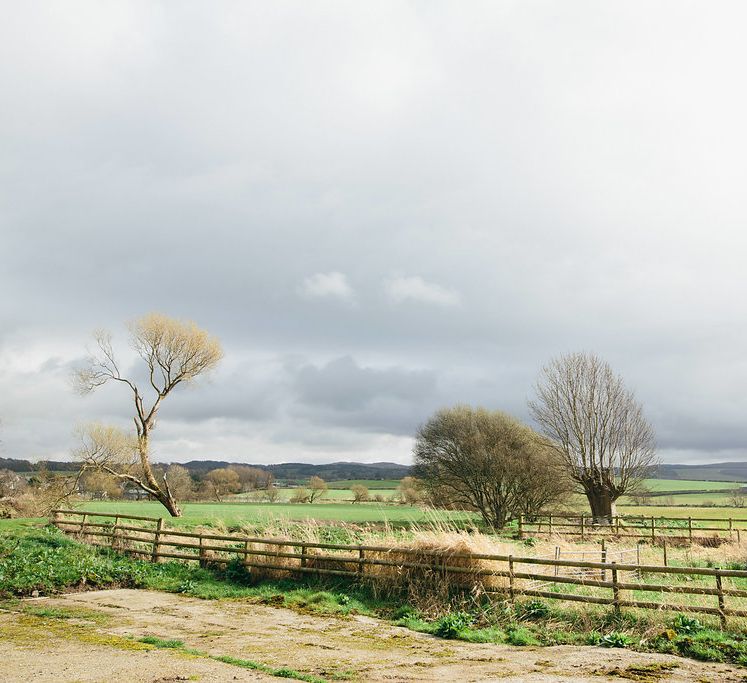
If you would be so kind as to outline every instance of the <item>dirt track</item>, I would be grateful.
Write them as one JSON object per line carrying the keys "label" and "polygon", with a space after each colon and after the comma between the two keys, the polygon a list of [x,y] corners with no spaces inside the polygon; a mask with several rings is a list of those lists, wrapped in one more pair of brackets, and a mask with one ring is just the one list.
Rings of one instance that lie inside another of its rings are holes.
{"label": "dirt track", "polygon": [[[0,681],[75,682],[133,681],[151,683],[184,680],[209,681],[279,681],[278,677],[174,650],[149,650],[133,639],[148,635],[184,641],[185,645],[208,655],[236,657],[276,668],[286,667],[325,679],[369,681],[594,681],[722,682],[747,681],[745,670],[722,665],[700,663],[675,657],[589,647],[521,648],[440,640],[363,617],[340,619],[300,614],[290,610],[240,602],[209,602],[166,593],[128,590],[81,593],[27,601],[37,615],[9,612],[0,613]],[[61,608],[79,616],[71,620],[38,616],[39,612],[50,608]]]}

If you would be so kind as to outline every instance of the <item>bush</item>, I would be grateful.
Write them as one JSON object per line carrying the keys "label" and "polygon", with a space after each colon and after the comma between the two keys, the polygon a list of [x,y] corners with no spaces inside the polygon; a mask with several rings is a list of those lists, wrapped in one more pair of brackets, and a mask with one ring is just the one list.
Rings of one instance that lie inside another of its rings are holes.
{"label": "bush", "polygon": [[610,632],[600,638],[597,644],[602,647],[615,648],[627,648],[631,643],[630,638],[625,634],[618,632]]}
{"label": "bush", "polygon": [[434,631],[435,635],[442,638],[452,639],[458,637],[461,631],[470,626],[473,621],[469,614],[462,612],[454,612],[446,615],[437,621]]}
{"label": "bush", "polygon": [[672,625],[673,630],[678,634],[683,635],[692,635],[702,630],[703,626],[697,618],[691,617],[684,614],[680,614],[673,620]]}
{"label": "bush", "polygon": [[549,606],[541,600],[532,600],[516,606],[520,615],[528,619],[540,619],[548,617],[551,611]]}

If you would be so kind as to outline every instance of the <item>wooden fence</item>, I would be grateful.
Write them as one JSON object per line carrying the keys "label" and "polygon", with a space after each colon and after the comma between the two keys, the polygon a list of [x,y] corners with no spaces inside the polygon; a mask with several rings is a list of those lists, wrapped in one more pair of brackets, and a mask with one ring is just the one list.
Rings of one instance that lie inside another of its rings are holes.
{"label": "wooden fence", "polygon": [[518,537],[542,535],[560,535],[575,536],[583,539],[599,536],[613,536],[621,538],[637,538],[655,541],[662,538],[675,539],[686,539],[692,542],[709,536],[741,542],[741,532],[747,532],[747,520],[729,518],[725,519],[688,517],[682,518],[647,516],[614,516],[603,524],[596,522],[592,517],[582,514],[553,514],[536,516],[532,518],[521,516],[518,521]]}
{"label": "wooden fence", "polygon": [[[460,585],[479,586],[486,592],[514,601],[517,595],[610,606],[617,612],[624,608],[685,611],[718,616],[723,627],[728,617],[747,618],[747,571],[713,568],[660,566],[617,562],[599,562],[490,554],[464,553],[416,548],[368,545],[353,545],[189,532],[166,528],[164,519],[70,510],[54,510],[51,522],[59,529],[94,544],[145,557],[154,563],[163,560],[197,561],[204,566],[210,563],[225,564],[238,557],[248,570],[272,570],[298,576],[306,574],[327,575],[347,579],[376,581],[395,580],[405,571],[415,571],[426,577],[457,575]],[[572,586],[581,592],[566,592]]]}

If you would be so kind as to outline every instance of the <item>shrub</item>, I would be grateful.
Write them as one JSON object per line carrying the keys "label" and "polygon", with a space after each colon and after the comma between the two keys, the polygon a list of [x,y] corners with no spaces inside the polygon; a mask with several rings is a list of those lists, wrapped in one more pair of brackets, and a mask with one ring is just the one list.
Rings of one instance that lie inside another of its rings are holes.
{"label": "shrub", "polygon": [[459,633],[469,626],[473,621],[469,614],[461,612],[453,612],[446,615],[437,621],[434,631],[435,635],[442,638],[452,639],[458,637]]}
{"label": "shrub", "polygon": [[613,631],[599,638],[598,645],[602,647],[615,648],[627,648],[631,643],[630,637],[622,633]]}
{"label": "shrub", "polygon": [[550,608],[547,604],[540,600],[532,600],[518,606],[518,611],[522,616],[528,619],[540,619],[548,617],[550,613]]}
{"label": "shrub", "polygon": [[677,634],[684,635],[692,635],[702,630],[703,626],[697,618],[691,617],[684,614],[680,614],[672,621],[672,628]]}
{"label": "shrub", "polygon": [[541,644],[528,629],[521,627],[515,627],[517,628],[510,629],[507,634],[507,642],[512,645],[519,646],[538,646]]}

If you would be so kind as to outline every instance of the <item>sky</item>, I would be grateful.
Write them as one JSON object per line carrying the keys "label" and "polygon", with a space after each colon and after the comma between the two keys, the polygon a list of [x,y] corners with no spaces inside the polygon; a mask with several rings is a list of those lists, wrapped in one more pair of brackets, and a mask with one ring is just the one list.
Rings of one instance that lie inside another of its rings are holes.
{"label": "sky", "polygon": [[747,277],[747,91],[744,87],[746,5],[740,2],[633,1],[624,3],[511,1],[333,2],[6,2],[0,38],[0,457],[68,460],[77,424],[93,420],[132,426],[131,398],[120,384],[81,398],[71,389],[70,372],[84,361],[95,329],[110,329],[121,365],[135,378],[140,370],[128,341],[127,322],[153,311],[194,321],[222,341],[226,358],[211,376],[174,392],[164,403],[153,441],[155,460],[219,459],[249,463],[361,461],[410,462],[413,434],[435,409],[459,403],[487,406],[530,421],[527,405],[543,364],[560,353],[587,350],[603,356],[634,392],[655,429],[661,461],[691,463],[741,460],[747,453]]}

